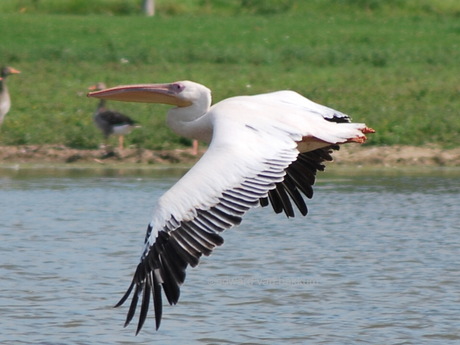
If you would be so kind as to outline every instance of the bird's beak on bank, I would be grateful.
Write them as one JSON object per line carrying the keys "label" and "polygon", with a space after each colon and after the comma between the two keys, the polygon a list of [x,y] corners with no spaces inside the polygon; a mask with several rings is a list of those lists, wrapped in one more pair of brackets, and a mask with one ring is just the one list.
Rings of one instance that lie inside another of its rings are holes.
{"label": "bird's beak on bank", "polygon": [[20,71],[15,69],[11,67],[9,67],[8,70],[10,74],[17,74],[21,73]]}
{"label": "bird's beak on bank", "polygon": [[183,98],[181,94],[181,90],[177,83],[173,83],[171,84],[147,84],[127,85],[114,87],[103,90],[88,93],[88,97],[93,97],[102,99],[111,100],[130,102],[155,103],[168,104],[183,107],[189,106],[193,103],[191,101]]}

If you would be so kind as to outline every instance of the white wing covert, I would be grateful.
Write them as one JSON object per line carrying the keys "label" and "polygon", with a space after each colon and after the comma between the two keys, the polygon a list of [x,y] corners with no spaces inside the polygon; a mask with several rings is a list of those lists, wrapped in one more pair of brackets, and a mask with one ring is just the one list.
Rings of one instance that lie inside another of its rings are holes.
{"label": "white wing covert", "polygon": [[282,91],[278,91],[270,93],[253,96],[251,97],[257,97],[265,101],[270,100],[270,102],[276,101],[283,105],[294,108],[299,108],[303,113],[307,112],[318,115],[328,120],[341,123],[348,122],[351,120],[348,115],[334,109],[314,102],[298,93],[294,91],[289,91],[286,90]]}

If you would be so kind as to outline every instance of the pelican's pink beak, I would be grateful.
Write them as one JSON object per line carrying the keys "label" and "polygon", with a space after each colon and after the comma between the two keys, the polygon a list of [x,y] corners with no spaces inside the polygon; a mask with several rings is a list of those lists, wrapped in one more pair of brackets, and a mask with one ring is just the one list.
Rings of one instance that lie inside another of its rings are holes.
{"label": "pelican's pink beak", "polygon": [[130,102],[155,103],[168,104],[183,107],[190,106],[192,103],[188,100],[183,98],[180,93],[183,89],[183,85],[179,83],[173,83],[169,84],[141,84],[118,86],[99,91],[92,92],[88,93],[88,97],[93,97],[102,99],[111,100]]}

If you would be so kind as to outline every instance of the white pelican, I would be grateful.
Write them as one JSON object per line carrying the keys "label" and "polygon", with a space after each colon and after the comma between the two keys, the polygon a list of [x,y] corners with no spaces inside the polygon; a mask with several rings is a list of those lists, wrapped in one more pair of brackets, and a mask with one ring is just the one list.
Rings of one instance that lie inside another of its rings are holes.
{"label": "white pelican", "polygon": [[21,72],[11,67],[2,67],[0,71],[0,126],[3,122],[4,118],[9,111],[11,106],[11,101],[6,82],[7,77],[12,74],[17,74]]}
{"label": "white pelican", "polygon": [[[130,133],[136,127],[136,122],[126,115],[117,111],[111,110],[106,108],[106,100],[101,98],[94,114],[94,122],[103,134],[107,147],[107,142],[110,135],[118,136],[119,150],[123,150],[124,144],[124,136]],[[88,90],[102,90],[106,88],[106,85],[102,82],[100,82],[95,85],[89,87]]]}
{"label": "white pelican", "polygon": [[366,139],[365,134],[375,132],[361,123],[351,123],[348,115],[315,103],[292,91],[281,91],[251,96],[242,96],[230,98],[211,106],[211,91],[204,86],[190,81],[180,81],[168,84],[147,84],[120,86],[92,93],[88,96],[104,99],[139,102],[163,103],[177,106],[168,111],[167,124],[180,135],[209,143],[209,148],[199,161],[171,188],[159,199],[155,207],[152,221],[148,224],[143,253],[128,290],[116,306],[121,306],[135,289],[126,320],[125,327],[132,321],[139,299],[142,299],[136,335],[140,331],[147,316],[150,298],[152,293],[157,330],[159,328],[162,314],[162,287],[170,305],[176,304],[179,298],[180,286],[185,280],[185,267],[197,265],[202,254],[210,255],[213,249],[224,242],[219,233],[240,223],[246,211],[259,205],[267,206],[270,202],[276,213],[285,212],[288,217],[294,217],[293,202],[303,216],[307,214],[307,207],[301,193],[311,199],[316,172],[325,168],[322,162],[332,160],[330,153],[341,144],[351,142],[363,143]]}

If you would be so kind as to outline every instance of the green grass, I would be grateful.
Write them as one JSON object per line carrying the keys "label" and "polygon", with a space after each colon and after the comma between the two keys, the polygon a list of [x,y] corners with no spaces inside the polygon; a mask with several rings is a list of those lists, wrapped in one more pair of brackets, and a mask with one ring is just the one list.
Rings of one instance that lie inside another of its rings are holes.
{"label": "green grass", "polygon": [[[231,15],[250,14],[268,15],[272,14],[289,13],[304,14],[314,12],[340,13],[344,11],[363,10],[367,12],[376,12],[388,14],[402,14],[406,13],[417,14],[434,14],[456,16],[460,16],[460,3],[456,0],[310,0],[306,1],[284,0],[155,0],[156,10],[160,15],[203,14]],[[2,0],[0,7],[1,13],[13,13],[72,14],[137,15],[141,14],[141,6],[142,0],[132,1],[118,0]]]}
{"label": "green grass", "polygon": [[[460,59],[460,40],[459,7],[455,2],[420,0],[415,12],[413,1],[388,1],[404,5],[391,7],[378,0],[360,0],[361,9],[347,0],[329,0],[335,5],[326,9],[322,1],[312,1],[309,6],[291,4],[289,8],[275,10],[277,14],[261,15],[262,9],[232,5],[224,1],[216,1],[216,9],[207,1],[182,1],[180,9],[171,9],[176,2],[157,0],[159,15],[149,18],[134,13],[140,8],[125,11],[123,16],[52,14],[47,13],[66,13],[64,2],[39,0],[34,9],[29,1],[16,1],[4,0],[0,20],[2,43],[0,47],[0,64],[11,65],[23,72],[8,79],[13,105],[0,130],[0,144],[6,145],[54,143],[81,148],[96,148],[102,139],[92,122],[92,114],[97,101],[86,98],[87,87],[98,81],[104,81],[111,86],[120,84],[162,82],[189,79],[205,84],[212,89],[215,102],[234,95],[259,93],[280,89],[293,89],[316,101],[350,114],[355,121],[364,122],[377,130],[370,144],[438,144],[444,146],[460,146],[460,95],[458,63]],[[111,102],[110,106],[129,115],[140,122],[142,127],[126,137],[127,143],[155,149],[182,146],[190,143],[174,135],[163,123],[168,106]],[[80,9],[76,13],[89,12],[74,4]],[[59,11],[53,6],[63,5]]]}

